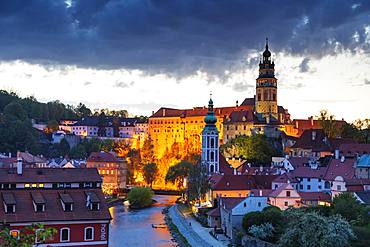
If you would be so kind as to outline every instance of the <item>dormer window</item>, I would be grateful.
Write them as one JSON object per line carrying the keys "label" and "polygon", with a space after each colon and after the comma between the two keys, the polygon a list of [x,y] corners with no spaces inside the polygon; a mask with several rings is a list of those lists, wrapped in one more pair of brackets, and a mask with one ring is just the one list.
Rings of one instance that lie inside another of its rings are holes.
{"label": "dormer window", "polygon": [[44,212],[45,210],[45,200],[40,192],[31,192],[31,195],[34,207],[35,212]]}
{"label": "dormer window", "polygon": [[100,200],[94,192],[85,192],[86,194],[86,205],[90,210],[95,211],[101,210],[100,209]]}
{"label": "dormer window", "polygon": [[15,213],[16,207],[16,202],[13,194],[11,193],[2,193],[3,203],[4,208],[5,212],[5,213],[10,214]]}
{"label": "dormer window", "polygon": [[62,207],[65,212],[72,212],[73,210],[73,204],[74,204],[73,200],[69,194],[65,193],[59,193],[59,195],[61,202]]}

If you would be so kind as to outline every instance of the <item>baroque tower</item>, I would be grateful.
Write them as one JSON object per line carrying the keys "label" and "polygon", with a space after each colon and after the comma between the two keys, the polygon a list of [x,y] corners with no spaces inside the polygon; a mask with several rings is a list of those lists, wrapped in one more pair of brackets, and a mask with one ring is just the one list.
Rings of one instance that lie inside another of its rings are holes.
{"label": "baroque tower", "polygon": [[206,116],[204,120],[206,124],[202,132],[202,147],[201,164],[206,167],[207,174],[219,173],[219,132],[216,126],[217,119],[214,113],[213,107],[213,103],[212,98],[210,98],[208,107],[208,111]]}
{"label": "baroque tower", "polygon": [[277,92],[277,80],[275,77],[275,71],[274,67],[275,65],[271,58],[271,53],[268,48],[268,40],[266,37],[266,42],[265,49],[262,59],[259,64],[259,75],[256,81],[256,91],[255,110],[257,114],[265,118],[272,116],[276,118],[278,117]]}

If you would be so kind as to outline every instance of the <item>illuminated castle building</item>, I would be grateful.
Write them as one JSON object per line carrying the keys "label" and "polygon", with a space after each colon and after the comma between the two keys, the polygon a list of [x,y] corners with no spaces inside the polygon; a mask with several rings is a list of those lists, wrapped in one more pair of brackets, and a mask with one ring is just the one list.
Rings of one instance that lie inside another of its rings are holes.
{"label": "illuminated castle building", "polygon": [[[271,138],[279,138],[283,132],[289,136],[298,136],[302,133],[297,124],[291,121],[289,111],[277,103],[278,95],[277,78],[275,78],[275,65],[269,47],[267,38],[266,43],[259,65],[259,74],[256,80],[256,95],[251,98],[247,98],[239,105],[228,107],[213,108],[213,103],[212,108],[216,118],[215,127],[219,130],[218,137],[219,144],[223,144],[240,135],[263,134]],[[160,157],[175,144],[179,145],[179,150],[192,150],[201,154],[202,140],[202,131],[206,125],[204,118],[210,111],[205,107],[195,107],[192,109],[175,109],[162,107],[149,118],[149,134],[153,142],[155,154]]]}

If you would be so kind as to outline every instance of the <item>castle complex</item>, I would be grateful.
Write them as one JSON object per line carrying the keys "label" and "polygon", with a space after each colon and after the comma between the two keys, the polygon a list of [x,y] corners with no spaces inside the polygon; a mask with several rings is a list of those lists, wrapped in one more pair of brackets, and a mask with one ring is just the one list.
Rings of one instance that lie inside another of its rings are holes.
{"label": "castle complex", "polygon": [[[271,57],[271,53],[268,46],[268,40],[266,39],[265,49],[259,64],[259,75],[256,81],[256,95],[252,98],[247,98],[239,105],[228,107],[213,108],[213,102],[211,107],[216,118],[215,125],[219,132],[219,136],[218,140],[219,144],[225,143],[239,135],[265,134],[267,136],[273,138],[278,138],[283,133],[292,136],[298,136],[299,130],[296,125],[291,120],[287,109],[278,105],[277,100],[278,96],[277,85],[277,80],[275,77],[275,64]],[[202,131],[206,124],[204,118],[209,110],[205,107],[195,107],[192,109],[177,109],[162,107],[149,118],[149,135],[153,143],[156,155],[160,157],[175,144],[179,145],[180,150],[191,150],[200,153],[202,140]]]}

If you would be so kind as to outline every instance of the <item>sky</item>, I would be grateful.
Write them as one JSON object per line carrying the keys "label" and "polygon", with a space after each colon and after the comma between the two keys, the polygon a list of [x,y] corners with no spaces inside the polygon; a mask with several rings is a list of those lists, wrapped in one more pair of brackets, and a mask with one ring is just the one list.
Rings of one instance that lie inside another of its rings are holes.
{"label": "sky", "polygon": [[305,118],[318,115],[321,109],[326,109],[337,117],[352,121],[356,119],[370,118],[370,0],[352,0],[271,0],[259,1],[237,0],[66,0],[0,0],[0,88],[17,92],[21,96],[34,96],[41,102],[59,100],[67,104],[84,103],[91,108],[127,109],[132,115],[149,115],[161,107],[186,108],[206,105],[211,91],[216,106],[231,106],[255,94],[255,80],[258,75],[258,62],[264,47],[265,38],[269,37],[269,46],[273,55],[278,83],[278,104],[288,109],[293,118]]}

